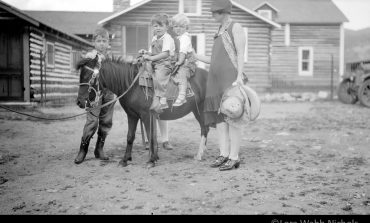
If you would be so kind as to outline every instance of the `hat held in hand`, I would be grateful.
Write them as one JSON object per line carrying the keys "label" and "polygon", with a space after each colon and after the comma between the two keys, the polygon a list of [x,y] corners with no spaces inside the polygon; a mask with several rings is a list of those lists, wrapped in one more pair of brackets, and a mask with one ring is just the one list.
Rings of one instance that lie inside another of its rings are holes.
{"label": "hat held in hand", "polygon": [[225,91],[223,98],[221,102],[220,112],[225,115],[229,118],[234,119],[239,119],[243,117],[249,121],[253,121],[257,119],[260,113],[261,103],[259,98],[256,92],[251,88],[246,85],[239,85],[230,88]]}
{"label": "hat held in hand", "polygon": [[240,97],[234,96],[229,96],[222,102],[220,110],[221,112],[222,113],[228,117],[233,119],[237,119],[242,117],[244,111],[244,107],[245,101],[243,101]]}

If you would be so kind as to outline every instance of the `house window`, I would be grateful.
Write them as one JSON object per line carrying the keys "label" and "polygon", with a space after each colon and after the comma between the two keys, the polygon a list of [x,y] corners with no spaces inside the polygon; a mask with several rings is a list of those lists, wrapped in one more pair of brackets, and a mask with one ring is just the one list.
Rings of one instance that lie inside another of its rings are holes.
{"label": "house window", "polygon": [[313,52],[313,48],[311,47],[300,47],[299,50],[299,75],[302,76],[313,76],[313,56],[314,58]]}
{"label": "house window", "polygon": [[262,16],[270,20],[272,20],[272,11],[270,10],[258,10],[258,13]]}
{"label": "house window", "polygon": [[179,0],[179,13],[183,13],[189,16],[197,16],[201,15],[202,11],[202,1],[200,0]]}
{"label": "house window", "polygon": [[[201,55],[205,55],[206,49],[206,43],[205,34],[191,34],[192,46],[196,53]],[[205,68],[205,64],[202,62],[197,61],[197,66],[201,68]]]}
{"label": "house window", "polygon": [[46,63],[47,67],[49,67],[54,68],[55,64],[55,51],[54,44],[49,42],[47,42],[46,47]]}
{"label": "house window", "polygon": [[249,37],[248,32],[248,28],[244,27],[244,29],[243,27],[246,38],[245,52],[244,57],[244,62],[248,62],[249,51],[248,53],[249,46],[248,48],[249,43],[248,39]]}
{"label": "house window", "polygon": [[127,56],[131,56],[135,57],[138,55],[138,51],[141,49],[149,50],[149,40],[150,36],[149,35],[149,27],[147,26],[126,26],[124,29],[125,34],[126,38],[124,40],[125,52],[123,53]]}

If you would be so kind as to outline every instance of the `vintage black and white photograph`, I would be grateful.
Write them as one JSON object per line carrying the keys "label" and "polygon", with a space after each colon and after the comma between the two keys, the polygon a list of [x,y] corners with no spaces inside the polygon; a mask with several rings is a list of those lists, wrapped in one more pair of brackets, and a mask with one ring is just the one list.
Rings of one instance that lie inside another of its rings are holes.
{"label": "vintage black and white photograph", "polygon": [[[333,222],[344,222],[334,216],[370,215],[370,0],[0,0],[0,215],[242,215],[267,216],[298,215],[306,216],[331,215]],[[271,222],[282,223],[279,218]]]}

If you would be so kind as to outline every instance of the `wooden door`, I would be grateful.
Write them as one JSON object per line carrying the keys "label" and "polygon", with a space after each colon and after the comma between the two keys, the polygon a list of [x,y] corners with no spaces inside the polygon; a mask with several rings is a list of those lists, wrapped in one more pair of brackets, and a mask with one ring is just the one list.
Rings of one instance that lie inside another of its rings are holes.
{"label": "wooden door", "polygon": [[22,36],[23,34],[21,29],[12,28],[8,26],[3,26],[0,35],[0,100],[23,100],[23,81],[23,40]]}

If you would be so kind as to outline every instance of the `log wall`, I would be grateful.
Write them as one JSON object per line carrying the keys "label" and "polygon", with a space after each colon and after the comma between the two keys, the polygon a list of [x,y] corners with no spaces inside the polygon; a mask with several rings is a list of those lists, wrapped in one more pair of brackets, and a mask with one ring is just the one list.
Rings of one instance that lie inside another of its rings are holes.
{"label": "log wall", "polygon": [[[30,71],[31,91],[34,91],[34,100],[39,101],[43,98],[44,101],[55,101],[70,98],[76,98],[77,96],[79,80],[79,75],[73,65],[73,52],[80,52],[80,49],[75,49],[71,46],[47,37],[42,32],[30,31]],[[46,42],[54,43],[54,52],[55,63],[54,67],[48,67],[45,60],[42,61],[42,68],[41,65],[41,60],[40,51],[45,52]],[[41,82],[41,73],[43,75],[43,79]]]}

